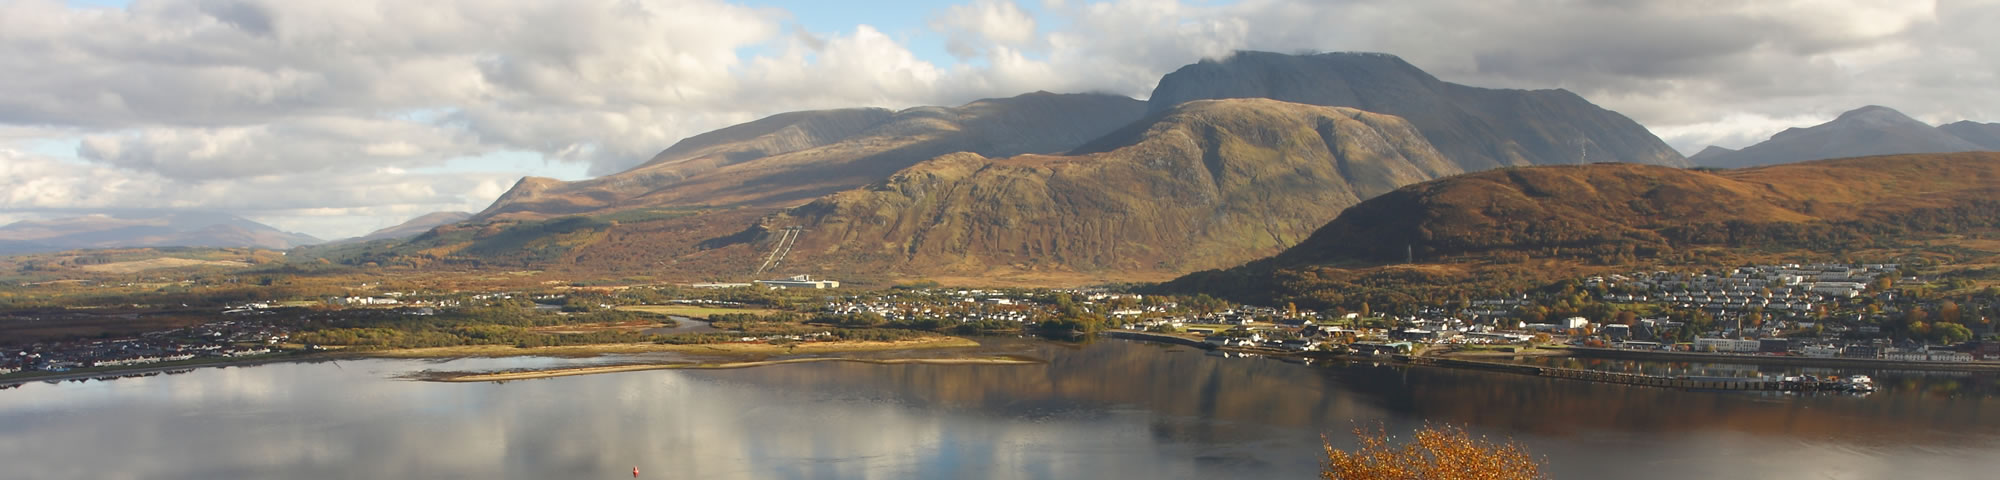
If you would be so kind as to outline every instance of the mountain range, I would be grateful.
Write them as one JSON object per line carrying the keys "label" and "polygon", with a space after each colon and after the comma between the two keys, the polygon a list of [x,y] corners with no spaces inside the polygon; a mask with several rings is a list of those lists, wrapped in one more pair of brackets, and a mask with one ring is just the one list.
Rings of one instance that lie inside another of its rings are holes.
{"label": "mountain range", "polygon": [[106,248],[186,246],[191,247],[250,247],[282,249],[319,243],[323,241],[306,234],[287,232],[247,219],[220,212],[131,210],[91,214],[57,219],[20,221],[0,227],[0,253],[11,254]]}
{"label": "mountain range", "polygon": [[1934,127],[1886,107],[1871,105],[1846,112],[1829,122],[1811,127],[1787,129],[1760,143],[1736,151],[1712,145],[1689,159],[1701,166],[1723,168],[1740,168],[1815,160],[1892,154],[1939,153],[2000,150],[2000,124],[1983,124],[1965,121]]}
{"label": "mountain range", "polygon": [[1112,95],[1035,93],[950,107],[919,107],[899,111],[865,108],[785,113],[687,138],[632,170],[574,183],[528,177],[466,223],[416,237],[398,254],[470,262],[549,261],[591,270],[676,270],[728,277],[776,273],[999,276],[1080,273],[1103,279],[1152,278],[1235,264],[1282,251],[1354,203],[1411,183],[1498,167],[1616,161],[1684,167],[1687,161],[1639,124],[1566,91],[1485,89],[1444,82],[1391,55],[1351,53],[1303,55],[1245,52],[1188,66],[1162,78],[1147,102]]}

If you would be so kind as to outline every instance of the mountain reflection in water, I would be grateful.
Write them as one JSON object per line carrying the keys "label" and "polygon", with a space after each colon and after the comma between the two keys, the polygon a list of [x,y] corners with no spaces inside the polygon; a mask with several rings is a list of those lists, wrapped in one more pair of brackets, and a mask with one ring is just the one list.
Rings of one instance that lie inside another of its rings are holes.
{"label": "mountain reflection in water", "polygon": [[422,369],[461,370],[564,364],[578,360],[469,359],[445,363],[386,360],[201,370],[185,375],[54,385],[36,383],[0,393],[0,462],[17,478],[612,478],[636,465],[650,478],[1315,478],[1320,433],[1342,442],[1356,425],[1407,429],[1425,422],[1467,425],[1474,433],[1511,436],[1549,460],[1556,478],[1878,478],[1888,476],[1976,478],[1999,467],[1997,420],[1980,414],[1994,403],[1992,375],[1876,375],[1879,383],[1903,386],[1868,396],[1690,392],[1566,381],[1478,371],[1343,364],[1309,366],[1263,358],[1230,359],[1190,349],[1107,339],[1083,346],[994,339],[988,353],[1025,354],[1048,363],[1017,366],[806,364],[719,371],[651,371],[489,384],[447,384],[399,380],[398,376]]}

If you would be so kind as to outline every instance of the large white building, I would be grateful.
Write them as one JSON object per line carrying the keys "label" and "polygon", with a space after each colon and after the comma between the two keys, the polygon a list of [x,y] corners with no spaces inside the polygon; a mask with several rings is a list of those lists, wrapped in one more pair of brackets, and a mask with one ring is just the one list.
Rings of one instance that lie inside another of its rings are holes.
{"label": "large white building", "polygon": [[837,281],[827,280],[812,280],[810,275],[799,275],[780,280],[757,280],[753,283],[773,288],[803,288],[818,289],[837,288],[841,284]]}

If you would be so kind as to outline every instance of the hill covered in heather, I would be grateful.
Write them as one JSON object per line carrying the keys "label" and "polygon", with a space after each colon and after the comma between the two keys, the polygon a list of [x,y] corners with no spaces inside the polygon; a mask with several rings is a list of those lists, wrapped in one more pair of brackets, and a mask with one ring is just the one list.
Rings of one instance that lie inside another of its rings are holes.
{"label": "hill covered in heather", "polygon": [[1509,168],[1463,175],[1411,185],[1357,204],[1284,253],[1227,270],[1202,272],[1177,279],[1168,288],[1190,291],[1240,292],[1266,288],[1277,296],[1313,296],[1316,290],[1353,280],[1364,271],[1405,270],[1405,274],[1426,277],[1441,271],[1466,271],[1465,266],[1546,265],[1548,260],[1574,266],[1619,266],[1667,264],[1737,254],[1795,251],[1807,256],[1841,255],[1912,237],[2000,228],[2000,153],[1966,153],[1883,156],[1807,162],[1738,170],[1703,171],[1625,164]]}

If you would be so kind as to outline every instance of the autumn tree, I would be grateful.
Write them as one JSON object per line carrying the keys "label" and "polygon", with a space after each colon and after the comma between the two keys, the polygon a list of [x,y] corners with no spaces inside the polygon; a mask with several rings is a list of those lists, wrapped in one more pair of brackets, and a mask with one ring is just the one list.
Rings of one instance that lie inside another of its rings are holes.
{"label": "autumn tree", "polygon": [[1932,325],[1930,334],[1931,340],[1943,344],[1954,344],[1970,340],[1973,334],[1969,328],[1957,323],[1937,323]]}
{"label": "autumn tree", "polygon": [[1908,328],[1914,329],[1918,325],[1922,324],[1929,319],[1928,313],[1920,307],[1912,307],[1905,311],[1902,320],[1904,325]]}
{"label": "autumn tree", "polygon": [[1328,480],[1396,480],[1415,479],[1438,480],[1508,480],[1541,478],[1541,462],[1513,442],[1495,443],[1482,438],[1475,438],[1460,428],[1449,426],[1438,428],[1425,426],[1414,433],[1409,441],[1397,443],[1379,426],[1373,432],[1360,428],[1353,430],[1360,447],[1352,452],[1335,448],[1330,441],[1322,440],[1326,458],[1322,465],[1321,478]]}

